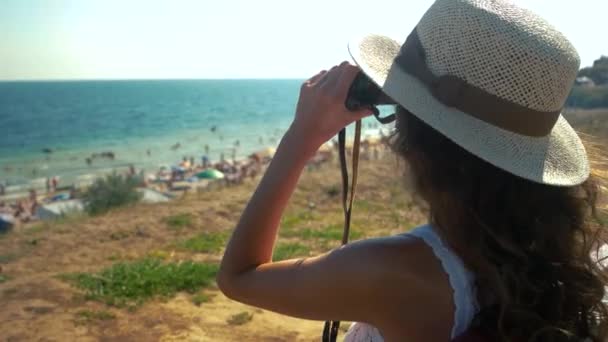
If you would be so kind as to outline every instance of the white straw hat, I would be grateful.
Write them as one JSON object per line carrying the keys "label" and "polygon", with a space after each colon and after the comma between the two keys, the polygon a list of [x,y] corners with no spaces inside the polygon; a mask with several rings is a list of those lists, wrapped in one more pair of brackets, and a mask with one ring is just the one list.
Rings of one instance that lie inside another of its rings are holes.
{"label": "white straw hat", "polygon": [[570,92],[578,71],[580,60],[575,48],[564,36],[540,17],[505,1],[493,0],[437,0],[426,13],[413,31],[403,45],[396,40],[380,35],[368,35],[349,43],[349,50],[355,62],[367,76],[380,86],[388,96],[432,127],[468,151],[492,164],[513,174],[540,183],[563,186],[578,185],[588,178],[590,170],[584,146],[578,136],[560,113]]}

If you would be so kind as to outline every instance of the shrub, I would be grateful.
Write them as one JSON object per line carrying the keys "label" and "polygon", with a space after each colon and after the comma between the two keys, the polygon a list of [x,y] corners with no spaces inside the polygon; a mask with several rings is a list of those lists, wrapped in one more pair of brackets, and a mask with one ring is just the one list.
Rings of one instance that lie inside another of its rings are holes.
{"label": "shrub", "polygon": [[114,173],[103,178],[98,179],[88,188],[83,197],[85,205],[85,209],[88,214],[93,215],[103,214],[111,209],[138,202],[142,196],[136,189],[140,181],[134,177],[127,177]]}
{"label": "shrub", "polygon": [[242,325],[252,320],[253,316],[253,314],[248,312],[240,312],[242,313],[235,314],[230,317],[227,319],[227,323],[231,325]]}

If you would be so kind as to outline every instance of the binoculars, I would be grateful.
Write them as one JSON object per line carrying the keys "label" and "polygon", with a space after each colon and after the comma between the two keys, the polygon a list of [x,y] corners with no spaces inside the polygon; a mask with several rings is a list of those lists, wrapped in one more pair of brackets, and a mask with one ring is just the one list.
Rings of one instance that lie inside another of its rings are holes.
{"label": "binoculars", "polygon": [[356,76],[350,87],[345,103],[346,108],[351,111],[355,111],[364,108],[371,109],[378,120],[382,123],[391,123],[394,119],[394,114],[383,118],[379,117],[379,111],[375,106],[382,105],[393,105],[397,103],[389,97],[382,91],[380,87],[376,84],[362,72],[360,71]]}
{"label": "binoculars", "polygon": [[352,111],[364,108],[374,107],[380,105],[384,105],[397,104],[393,100],[382,92],[381,88],[377,85],[362,72],[359,71],[350,87],[345,103],[346,108]]}

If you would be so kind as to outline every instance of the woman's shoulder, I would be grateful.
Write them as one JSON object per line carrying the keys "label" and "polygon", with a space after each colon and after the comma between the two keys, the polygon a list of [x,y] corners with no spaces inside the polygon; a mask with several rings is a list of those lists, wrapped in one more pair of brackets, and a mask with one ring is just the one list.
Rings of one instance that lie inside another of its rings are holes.
{"label": "woman's shoulder", "polygon": [[382,296],[390,297],[386,313],[389,318],[387,322],[389,326],[379,327],[384,333],[390,335],[391,327],[396,328],[397,333],[405,325],[413,329],[430,324],[437,324],[434,328],[437,332],[449,332],[454,316],[453,293],[449,278],[443,267],[441,262],[436,256],[432,248],[418,234],[430,228],[426,226],[420,226],[408,233],[366,240],[361,242],[366,245],[363,249],[365,254],[370,256],[361,259],[365,269],[373,268],[383,276],[376,278],[377,284],[374,288]]}
{"label": "woman's shoulder", "polygon": [[367,260],[376,263],[375,267],[379,267],[390,273],[395,273],[407,278],[414,278],[421,282],[435,282],[439,278],[446,279],[441,262],[437,257],[431,242],[432,239],[439,239],[432,229],[430,225],[423,225],[415,228],[408,232],[395,235],[365,240],[362,243],[366,244],[365,250],[374,256]]}

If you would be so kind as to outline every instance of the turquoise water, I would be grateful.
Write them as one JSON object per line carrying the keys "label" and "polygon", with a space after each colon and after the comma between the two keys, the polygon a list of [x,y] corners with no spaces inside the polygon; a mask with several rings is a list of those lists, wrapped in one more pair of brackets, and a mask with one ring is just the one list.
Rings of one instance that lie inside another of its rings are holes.
{"label": "turquoise water", "polygon": [[[13,191],[34,185],[41,186],[47,177],[60,176],[63,184],[93,177],[97,174],[116,169],[123,169],[132,164],[147,171],[155,171],[162,165],[175,165],[185,156],[200,161],[205,145],[209,145],[209,155],[212,161],[219,159],[221,154],[230,159],[234,147],[238,158],[255,151],[276,144],[290,123],[294,112],[301,80],[163,80],[159,81],[85,81],[55,82],[0,82],[0,182],[5,181]],[[86,164],[86,158],[103,151],[113,151],[116,157],[113,161],[105,159],[94,159],[91,165]],[[53,153],[44,153],[43,149],[50,149]],[[179,143],[177,150],[170,147]]]}

